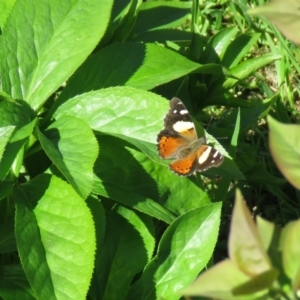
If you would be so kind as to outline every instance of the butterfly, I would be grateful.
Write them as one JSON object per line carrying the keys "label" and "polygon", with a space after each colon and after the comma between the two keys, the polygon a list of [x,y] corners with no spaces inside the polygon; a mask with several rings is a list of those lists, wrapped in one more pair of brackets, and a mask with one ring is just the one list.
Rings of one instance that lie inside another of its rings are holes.
{"label": "butterfly", "polygon": [[180,99],[174,97],[170,102],[170,108],[164,120],[164,129],[157,135],[157,148],[159,155],[162,159],[174,159],[169,166],[172,171],[179,175],[186,176],[191,175],[197,171],[201,172],[213,167],[217,167],[221,165],[225,157],[217,150],[206,144],[206,138],[204,137],[198,138],[196,130],[193,122],[188,111]]}

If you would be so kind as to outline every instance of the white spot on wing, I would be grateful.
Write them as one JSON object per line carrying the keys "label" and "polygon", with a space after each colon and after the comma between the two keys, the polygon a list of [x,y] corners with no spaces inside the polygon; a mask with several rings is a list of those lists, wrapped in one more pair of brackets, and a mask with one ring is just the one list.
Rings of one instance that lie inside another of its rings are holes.
{"label": "white spot on wing", "polygon": [[176,122],[173,126],[173,129],[178,132],[180,133],[183,132],[187,131],[193,128],[194,128],[194,124],[191,122],[180,121]]}
{"label": "white spot on wing", "polygon": [[207,148],[202,154],[199,158],[198,161],[200,165],[202,164],[207,160],[210,153],[212,149],[211,147],[207,147]]}
{"label": "white spot on wing", "polygon": [[177,114],[177,110],[175,108],[173,111],[174,114]]}
{"label": "white spot on wing", "polygon": [[188,111],[186,110],[182,110],[179,112],[181,115],[188,114]]}
{"label": "white spot on wing", "polygon": [[220,152],[216,151],[213,156],[213,158],[215,158],[220,154],[218,153]]}

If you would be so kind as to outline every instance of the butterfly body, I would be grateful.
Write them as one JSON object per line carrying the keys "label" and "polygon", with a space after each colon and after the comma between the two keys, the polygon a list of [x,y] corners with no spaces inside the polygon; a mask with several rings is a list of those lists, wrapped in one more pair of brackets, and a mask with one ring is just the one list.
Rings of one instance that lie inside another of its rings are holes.
{"label": "butterfly body", "polygon": [[170,102],[170,108],[164,120],[164,124],[165,128],[158,134],[157,141],[158,142],[157,147],[160,157],[164,159],[174,159],[174,161],[170,163],[170,169],[178,175],[188,176],[197,171],[203,171],[209,168],[218,166],[223,162],[224,158],[220,152],[206,144],[206,140],[204,137],[198,138],[194,124],[186,108],[180,99],[174,97]]}

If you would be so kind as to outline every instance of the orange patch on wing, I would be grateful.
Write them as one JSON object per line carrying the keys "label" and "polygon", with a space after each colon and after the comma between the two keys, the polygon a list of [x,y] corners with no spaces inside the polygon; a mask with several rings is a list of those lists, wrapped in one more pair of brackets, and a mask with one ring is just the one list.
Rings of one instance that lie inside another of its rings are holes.
{"label": "orange patch on wing", "polygon": [[197,137],[196,132],[194,128],[192,128],[188,130],[183,132],[180,132],[180,135],[190,140],[198,138]]}
{"label": "orange patch on wing", "polygon": [[167,159],[174,157],[174,156],[178,149],[186,144],[186,142],[184,139],[176,137],[173,137],[161,136],[158,143],[158,147],[159,153],[162,158]]}
{"label": "orange patch on wing", "polygon": [[199,158],[203,153],[204,153],[209,146],[205,145],[202,145],[198,150],[197,153]]}
{"label": "orange patch on wing", "polygon": [[197,154],[196,152],[192,152],[186,157],[182,159],[178,160],[175,161],[170,164],[170,169],[174,172],[180,175],[186,176],[190,175],[194,172],[194,168],[193,167],[197,159]]}

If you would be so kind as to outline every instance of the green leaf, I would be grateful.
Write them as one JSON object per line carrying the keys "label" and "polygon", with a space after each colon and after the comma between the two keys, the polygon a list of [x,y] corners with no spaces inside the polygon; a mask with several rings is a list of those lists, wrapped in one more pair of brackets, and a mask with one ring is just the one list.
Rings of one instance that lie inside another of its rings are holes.
{"label": "green leaf", "polygon": [[110,37],[111,38],[106,40],[109,41],[111,45],[115,42],[125,41],[130,34],[135,24],[138,11],[139,7],[141,4],[141,0],[134,0],[132,1],[128,0],[123,1],[114,1],[111,21],[105,36],[104,38]]}
{"label": "green leaf", "polygon": [[[4,220],[1,220],[0,225],[0,253],[7,253],[16,251],[16,245],[14,233],[14,221],[13,217],[9,217]],[[0,183],[0,188],[2,187],[2,183]]]}
{"label": "green leaf", "polygon": [[268,121],[270,133],[269,134],[269,146],[274,160],[277,166],[282,173],[292,185],[293,185],[298,189],[300,189],[300,165],[299,161],[300,149],[300,134],[299,125],[287,124],[283,124],[278,122],[274,119],[268,115]]}
{"label": "green leaf", "polygon": [[16,126],[17,128],[18,129],[30,123],[36,116],[35,112],[34,112],[26,102],[21,100],[17,100],[11,101],[6,100],[4,101],[0,101],[0,116],[1,114],[0,125],[1,127],[8,126]]}
{"label": "green leaf", "polygon": [[15,128],[15,126],[6,126],[4,127],[0,127],[0,161],[1,161],[5,148],[8,143],[13,132]]}
{"label": "green leaf", "polygon": [[[86,201],[87,204],[92,214],[95,225],[96,235],[96,252],[95,256],[97,261],[101,252],[106,245],[105,246],[104,242],[106,227],[106,217],[104,209],[101,202],[97,197],[93,195],[94,196],[89,196]],[[96,267],[94,270],[92,279],[89,290],[89,294],[93,300],[95,298],[99,290],[97,274],[96,273]],[[97,263],[94,264],[97,265]]]}
{"label": "green leaf", "polygon": [[98,154],[98,143],[90,127],[83,120],[70,116],[64,116],[49,126],[44,134],[38,130],[38,136],[42,146],[48,156],[54,164],[66,178],[73,187],[82,198],[85,199],[91,191],[93,180],[93,167]]}
{"label": "green leaf", "polygon": [[157,29],[177,27],[183,23],[186,19],[191,9],[191,2],[177,2],[155,1],[148,2],[143,2],[139,8],[136,22],[131,35],[133,37],[138,35],[144,32]]}
{"label": "green leaf", "polygon": [[131,142],[141,149],[154,160],[159,160],[155,146],[157,134],[163,128],[163,120],[168,109],[168,102],[161,97],[152,93],[128,87],[114,87],[91,92],[72,98],[58,108],[53,117],[58,119],[66,115],[77,117],[85,121],[93,130],[104,133],[117,136],[125,140],[130,139]]}
{"label": "green leaf", "polygon": [[5,181],[0,181],[0,200],[10,195],[11,195],[12,191],[12,188],[14,184],[14,181],[9,181],[3,180]]}
{"label": "green leaf", "polygon": [[202,58],[205,63],[218,63],[220,62],[220,58],[222,58],[227,48],[232,42],[233,37],[235,37],[238,32],[238,28],[236,27],[229,27],[231,28],[226,28],[221,30],[217,33],[211,37],[207,45],[203,54],[203,58]]}
{"label": "green leaf", "polygon": [[23,270],[21,265],[10,264],[10,265],[0,267],[0,295],[2,299],[9,300],[14,300],[18,299],[27,300],[37,300],[36,296],[31,288]]}
{"label": "green leaf", "polygon": [[101,250],[97,259],[96,269],[97,283],[97,287],[95,299],[125,299],[129,289],[131,281],[136,274],[141,271],[152,256],[155,244],[154,236],[154,230],[151,218],[123,207],[119,207],[110,213],[107,218],[107,227],[104,245]]}
{"label": "green leaf", "polygon": [[148,90],[152,89],[156,86],[173,80],[183,76],[195,70],[201,66],[175,52],[155,44],[150,44],[132,43],[115,43],[101,50],[92,56],[81,66],[68,83],[66,87],[59,98],[58,103],[63,102],[70,98],[83,93],[107,87],[124,85],[138,88]]}
{"label": "green leaf", "polygon": [[243,200],[239,191],[237,189],[235,204],[231,224],[231,228],[229,240],[229,255],[234,264],[243,272],[249,276],[254,277],[255,275],[259,275],[270,270],[271,268],[271,264],[260,238],[258,231],[247,207]]}
{"label": "green leaf", "polygon": [[92,275],[95,249],[95,233],[91,214],[84,201],[77,194],[69,184],[54,176],[44,174],[36,177],[29,182],[15,189],[16,209],[15,223],[16,239],[20,258],[27,277],[38,299],[85,299]]}
{"label": "green leaf", "polygon": [[207,63],[209,64],[205,64],[198,68],[194,73],[205,74],[209,74],[222,75],[230,77],[232,77],[232,76],[228,70],[221,65],[219,64],[211,63]]}
{"label": "green leaf", "polygon": [[26,100],[36,111],[54,91],[72,74],[91,52],[104,34],[108,23],[113,0],[72,0],[63,5],[55,0],[23,0],[16,2],[11,11],[3,30],[0,50],[1,56],[0,66],[3,91],[9,94],[14,98]]}
{"label": "green leaf", "polygon": [[226,49],[226,50],[222,59],[222,65],[229,68],[232,68],[236,66],[250,51],[251,47],[253,47],[260,37],[260,33],[256,33],[252,34],[242,34],[237,37],[230,43]]}
{"label": "green leaf", "polygon": [[133,285],[130,291],[128,299],[180,299],[179,290],[191,283],[208,262],[212,254],[217,238],[219,228],[220,220],[221,203],[215,203],[188,212],[175,220],[165,232],[159,244],[157,254],[148,265],[144,271],[141,278]]}
{"label": "green leaf", "polygon": [[97,197],[93,196],[89,196],[86,201],[87,204],[93,216],[94,224],[95,222],[96,235],[97,247],[97,251],[99,251],[103,245],[104,237],[105,236],[106,220],[105,212],[100,200]]}
{"label": "green leaf", "polygon": [[237,157],[236,156],[236,151],[238,143],[238,138],[240,131],[241,116],[240,109],[238,109],[237,116],[234,129],[233,132],[230,145],[231,145],[230,149],[230,153],[233,158]]}
{"label": "green leaf", "polygon": [[124,38],[124,36],[117,33],[119,29],[120,30],[125,29],[125,33],[129,34],[128,30],[130,23],[135,21],[133,16],[136,11],[136,4],[137,0],[135,1],[126,0],[122,1],[114,1],[110,17],[110,21],[107,28],[104,36],[101,41],[98,45],[96,49],[117,41],[122,41]]}
{"label": "green leaf", "polygon": [[133,38],[132,36],[131,40],[137,42],[151,43],[150,42],[154,43],[167,44],[169,40],[170,41],[176,42],[181,41],[185,41],[189,42],[190,41],[192,37],[192,33],[190,32],[174,28],[175,29],[161,29],[153,30],[142,33],[137,36]]}
{"label": "green leaf", "polygon": [[180,177],[170,172],[169,167],[155,163],[134,147],[124,141],[108,136],[99,136],[100,153],[94,168],[97,177],[93,187],[93,192],[110,198],[129,207],[134,208],[151,216],[169,223],[175,219],[174,215],[180,215],[188,211],[210,203],[209,196],[201,189],[201,182],[197,182],[197,177],[189,178]]}
{"label": "green leaf", "polygon": [[247,78],[255,72],[261,68],[281,58],[281,55],[273,54],[266,54],[268,55],[264,55],[250,59],[249,59],[230,69],[231,74],[240,79],[236,79],[230,78],[226,79],[222,86],[225,90],[229,90],[231,88],[240,80],[246,79]]}
{"label": "green leaf", "polygon": [[299,0],[287,0],[284,2],[280,0],[273,0],[270,2],[258,7],[256,7],[246,12],[251,15],[258,15],[262,16],[266,18],[277,26],[283,33],[287,38],[298,44],[300,43],[300,39],[299,28],[300,25],[299,20],[300,16],[299,9],[299,4],[300,4]]}
{"label": "green leaf", "polygon": [[9,14],[16,1],[17,0],[0,0],[0,25],[1,29],[3,28]]}
{"label": "green leaf", "polygon": [[[0,128],[9,127],[14,126],[14,133],[10,136],[8,145],[6,144],[4,152],[2,158],[0,162],[0,180],[3,180],[7,175],[14,161],[18,159],[18,153],[22,154],[23,150],[22,148],[25,143],[30,135],[31,135],[37,121],[35,113],[25,101],[18,100],[14,101],[0,101]],[[4,137],[3,143],[8,139]],[[19,170],[15,174],[16,176]]]}

